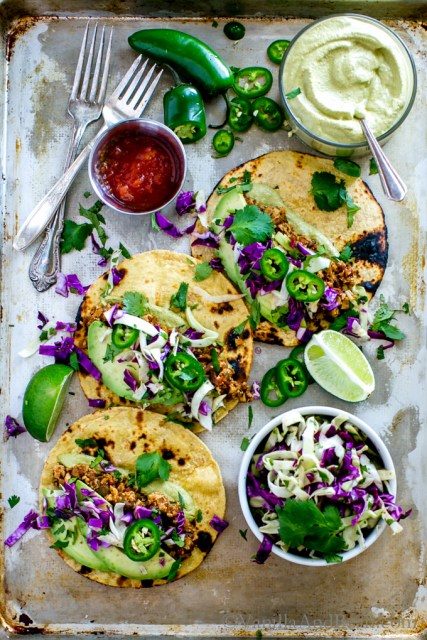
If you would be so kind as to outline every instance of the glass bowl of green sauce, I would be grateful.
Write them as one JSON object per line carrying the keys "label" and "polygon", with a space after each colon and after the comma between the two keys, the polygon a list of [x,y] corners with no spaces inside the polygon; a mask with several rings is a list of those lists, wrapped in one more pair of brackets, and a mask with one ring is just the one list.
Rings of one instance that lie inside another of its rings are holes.
{"label": "glass bowl of green sauce", "polygon": [[416,69],[412,56],[404,43],[396,33],[384,24],[367,16],[352,14],[342,14],[315,20],[300,31],[288,47],[281,64],[279,76],[279,85],[287,119],[292,131],[305,143],[322,153],[333,156],[357,156],[370,152],[358,120],[364,118],[381,144],[388,140],[404,121],[410,112],[415,98],[417,86]]}

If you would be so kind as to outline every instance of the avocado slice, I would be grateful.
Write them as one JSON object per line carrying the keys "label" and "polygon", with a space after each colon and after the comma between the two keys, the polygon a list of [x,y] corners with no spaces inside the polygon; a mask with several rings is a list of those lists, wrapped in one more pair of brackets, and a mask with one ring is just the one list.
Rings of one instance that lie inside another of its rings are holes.
{"label": "avocado slice", "polygon": [[68,545],[62,549],[65,553],[81,565],[97,570],[104,571],[108,571],[107,566],[102,557],[90,548],[86,540],[86,536],[84,532],[86,525],[76,516],[68,520],[59,522],[52,527],[51,531],[56,541],[64,542],[68,542]]}
{"label": "avocado slice", "polygon": [[159,579],[167,577],[174,562],[173,558],[163,550],[159,550],[152,558],[144,562],[138,562],[130,559],[122,550],[117,547],[112,546],[110,547],[99,547],[96,553],[100,558],[106,568],[105,570],[133,579],[144,580],[150,580]]}
{"label": "avocado slice", "polygon": [[275,189],[263,183],[256,182],[252,183],[252,187],[250,191],[250,197],[254,200],[261,205],[267,206],[271,206],[281,208],[286,206],[280,195],[277,189]]}
{"label": "avocado slice", "polygon": [[[215,209],[213,219],[225,220],[228,216],[237,210],[242,209],[247,205],[246,199],[237,186],[221,197]],[[217,234],[220,230],[220,227],[213,222],[212,228]]]}

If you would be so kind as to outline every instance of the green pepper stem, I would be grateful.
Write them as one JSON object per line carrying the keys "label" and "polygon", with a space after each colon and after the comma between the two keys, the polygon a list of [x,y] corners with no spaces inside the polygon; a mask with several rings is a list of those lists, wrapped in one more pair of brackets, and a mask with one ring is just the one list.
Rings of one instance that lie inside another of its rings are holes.
{"label": "green pepper stem", "polygon": [[220,124],[216,125],[210,124],[209,123],[208,128],[213,129],[222,129],[227,123],[229,118],[230,110],[230,101],[226,93],[220,95],[224,98],[226,105],[226,112],[224,121]]}

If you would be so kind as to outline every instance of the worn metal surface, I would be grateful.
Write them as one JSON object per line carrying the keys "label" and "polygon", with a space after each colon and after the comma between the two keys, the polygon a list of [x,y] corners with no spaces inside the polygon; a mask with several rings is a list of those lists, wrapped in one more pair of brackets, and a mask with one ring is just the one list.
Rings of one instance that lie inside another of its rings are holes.
{"label": "worn metal surface", "polygon": [[[185,579],[161,588],[122,591],[99,585],[76,574],[50,549],[46,536],[32,531],[11,550],[1,547],[1,611],[6,635],[17,632],[46,633],[56,636],[97,633],[146,636],[225,637],[253,635],[260,629],[264,636],[285,637],[422,637],[427,626],[427,593],[425,585],[425,543],[427,539],[426,472],[424,457],[427,430],[424,259],[426,246],[427,152],[425,32],[421,24],[405,20],[389,22],[407,43],[417,62],[420,89],[413,111],[386,149],[410,189],[405,203],[389,203],[383,198],[377,176],[367,179],[386,212],[390,245],[389,265],[379,292],[397,309],[409,301],[412,314],[399,316],[399,324],[409,337],[380,362],[375,359],[375,346],[367,348],[378,385],[370,399],[354,407],[334,399],[313,384],[303,398],[303,404],[331,404],[361,415],[385,440],[397,465],[398,503],[414,510],[401,535],[393,537],[389,531],[361,556],[344,565],[309,570],[273,557],[262,568],[250,562],[258,544],[250,534],[246,543],[238,533],[246,528],[238,503],[236,486],[242,436],[251,435],[272,417],[272,411],[256,403],[252,428],[247,430],[247,407],[242,405],[210,433],[202,436],[221,466],[228,497],[227,517],[231,524],[200,568]],[[13,32],[1,67],[3,121],[2,154],[3,245],[2,250],[1,423],[7,413],[19,417],[23,393],[30,376],[48,360],[37,356],[23,361],[17,353],[30,336],[37,335],[37,309],[57,320],[73,320],[81,300],[72,294],[67,300],[50,291],[39,295],[30,284],[27,273],[34,247],[23,254],[12,251],[12,238],[24,218],[61,172],[72,125],[64,114],[87,15],[100,17],[100,23],[114,24],[115,32],[110,87],[114,86],[135,55],[127,46],[127,36],[139,28],[154,24],[135,5],[74,2],[74,16],[66,17],[63,2],[2,3],[4,22],[3,35]],[[1,444],[2,537],[7,537],[37,500],[37,486],[43,462],[56,439],[73,420],[90,411],[75,378],[51,444],[40,444],[25,434]],[[246,20],[247,36],[235,46],[222,35],[222,20],[215,30],[210,19],[161,21],[162,26],[172,26],[193,33],[214,46],[233,66],[267,62],[264,52],[269,42],[279,37],[291,37],[306,23],[304,19]],[[226,159],[212,159],[209,135],[195,146],[188,146],[189,170],[185,187],[210,192],[219,178],[234,165],[275,148],[303,149],[284,132],[269,135],[252,129]],[[159,247],[188,252],[188,240],[175,241],[152,231],[149,218],[124,217],[107,210],[105,216],[112,245],[122,241],[132,253]],[[84,251],[63,256],[63,272],[78,274],[85,285],[101,273],[88,246]],[[257,344],[252,378],[259,378],[287,349]],[[90,184],[84,170],[69,194],[66,215],[78,221],[78,203],[93,203],[82,196]],[[362,10],[373,15],[411,15],[415,3],[383,3],[389,13],[379,14],[379,3],[365,3]],[[162,119],[162,95],[169,82],[164,78],[159,91],[146,112],[147,117]],[[220,120],[222,104],[208,104],[209,121]],[[22,501],[11,511],[7,498],[16,493]],[[37,16],[11,23],[14,6],[18,15]],[[304,16],[313,4],[300,2],[300,15]],[[158,14],[170,14],[170,5],[164,4]],[[366,178],[369,171],[365,162],[362,175]],[[331,3],[326,3],[323,13],[331,11]],[[285,408],[299,406],[296,399]],[[245,12],[255,15],[259,6]]]}

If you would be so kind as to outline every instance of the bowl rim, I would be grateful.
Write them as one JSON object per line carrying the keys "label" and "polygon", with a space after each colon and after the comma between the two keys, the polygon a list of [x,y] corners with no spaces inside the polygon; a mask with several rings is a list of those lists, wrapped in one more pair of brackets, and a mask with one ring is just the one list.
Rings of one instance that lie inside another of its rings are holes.
{"label": "bowl rim", "polygon": [[[247,524],[257,539],[261,542],[264,536],[260,531],[249,506],[246,489],[247,472],[253,455],[261,442],[272,430],[282,422],[283,417],[293,413],[298,413],[303,416],[312,415],[328,416],[332,418],[343,415],[359,429],[366,434],[376,448],[384,464],[384,468],[393,472],[394,476],[391,480],[387,481],[387,490],[396,497],[397,485],[395,467],[391,456],[385,444],[379,435],[362,419],[344,410],[329,406],[319,405],[313,405],[291,409],[273,418],[256,433],[245,452],[241,461],[238,478],[238,491],[240,506]],[[352,550],[341,552],[343,562],[357,556],[369,547],[380,537],[387,525],[385,521],[381,519],[366,538],[363,545],[357,544]],[[281,558],[300,565],[316,567],[325,566],[333,566],[337,563],[328,563],[323,559],[306,558],[283,550],[273,543],[272,552]]]}
{"label": "bowl rim", "polygon": [[[293,46],[306,31],[316,26],[320,23],[334,18],[349,17],[367,21],[373,23],[386,31],[399,42],[408,57],[412,71],[412,94],[404,111],[400,117],[388,130],[376,138],[380,142],[384,141],[398,129],[407,117],[412,109],[415,99],[417,91],[417,73],[414,59],[410,51],[405,43],[399,35],[392,29],[379,20],[363,14],[349,13],[340,13],[316,19],[301,29],[294,37],[286,50],[280,65],[278,82],[280,95],[285,107],[287,117],[289,116],[295,126],[297,136],[300,130],[320,144],[339,150],[357,150],[366,148],[367,144],[366,139],[356,143],[350,143],[334,142],[328,139],[322,137],[312,132],[297,119],[286,97],[283,80],[285,64],[289,54]],[[336,152],[332,155],[339,155]]]}
{"label": "bowl rim", "polygon": [[[182,142],[175,132],[164,124],[158,121],[145,118],[129,118],[112,124],[105,128],[102,128],[94,139],[88,160],[88,172],[91,185],[94,190],[97,197],[107,206],[118,213],[133,216],[149,215],[164,208],[172,202],[177,196],[181,190],[185,181],[188,167],[187,156]],[[170,199],[162,205],[146,211],[132,211],[115,203],[113,199],[107,196],[96,173],[95,166],[95,157],[107,137],[114,135],[114,130],[127,126],[143,129],[144,125],[148,125],[148,128],[160,130],[168,137],[173,140],[179,150],[179,161],[182,162],[182,176],[175,191]]]}

